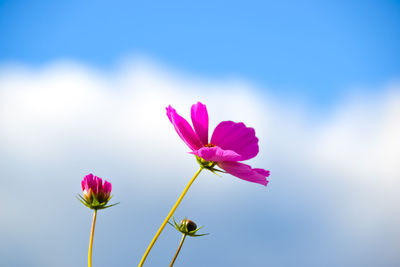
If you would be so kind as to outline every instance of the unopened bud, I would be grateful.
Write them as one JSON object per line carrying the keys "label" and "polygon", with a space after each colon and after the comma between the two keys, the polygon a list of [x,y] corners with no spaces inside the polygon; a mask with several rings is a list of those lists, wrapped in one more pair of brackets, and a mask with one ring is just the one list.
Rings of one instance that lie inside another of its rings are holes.
{"label": "unopened bud", "polygon": [[180,224],[182,226],[186,225],[186,227],[188,231],[189,232],[193,231],[197,229],[197,227],[196,223],[191,220],[187,219],[183,219]]}

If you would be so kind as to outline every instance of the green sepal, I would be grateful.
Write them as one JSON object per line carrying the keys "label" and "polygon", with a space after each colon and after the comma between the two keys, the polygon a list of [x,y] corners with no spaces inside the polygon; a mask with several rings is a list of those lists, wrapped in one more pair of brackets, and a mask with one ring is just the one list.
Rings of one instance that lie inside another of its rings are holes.
{"label": "green sepal", "polygon": [[92,194],[92,199],[88,200],[80,195],[79,193],[77,197],[77,198],[82,204],[91,209],[97,210],[104,209],[114,206],[120,203],[120,202],[112,204],[107,206],[108,201],[113,197],[111,196],[105,201],[101,203],[99,202],[94,194]]}
{"label": "green sepal", "polygon": [[209,235],[209,233],[201,234],[196,234],[198,230],[201,230],[199,229],[203,228],[203,226],[195,230],[188,232],[187,235],[194,237],[204,236],[205,235]]}
{"label": "green sepal", "polygon": [[210,171],[216,172],[225,173],[226,173],[228,172],[220,170],[215,168],[214,168]]}
{"label": "green sepal", "polygon": [[215,169],[215,164],[216,166],[217,162],[209,161],[204,160],[204,159],[196,155],[195,156],[197,161],[201,167],[202,168],[206,169],[210,171],[220,177],[222,177],[216,172],[225,173],[227,172],[223,171],[222,171],[216,168]]}
{"label": "green sepal", "polygon": [[97,208],[98,209],[104,209],[117,205],[121,203],[119,202],[106,206]]}

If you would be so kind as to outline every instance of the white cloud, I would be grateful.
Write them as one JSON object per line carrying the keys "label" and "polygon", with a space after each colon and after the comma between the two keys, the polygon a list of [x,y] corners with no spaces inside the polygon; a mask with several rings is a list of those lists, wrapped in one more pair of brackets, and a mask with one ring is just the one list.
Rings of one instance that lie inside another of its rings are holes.
{"label": "white cloud", "polygon": [[[250,162],[256,167],[271,168],[271,182],[265,194],[271,194],[275,203],[288,208],[285,212],[294,217],[287,219],[297,220],[300,215],[290,209],[292,201],[300,201],[326,220],[325,230],[334,229],[334,233],[327,233],[333,241],[340,236],[345,236],[337,242],[348,241],[360,249],[358,258],[362,262],[362,251],[377,247],[366,243],[388,241],[385,248],[389,260],[399,260],[397,253],[400,234],[397,230],[400,220],[397,210],[400,203],[399,189],[400,157],[400,85],[396,84],[385,87],[375,95],[365,96],[358,94],[352,95],[342,104],[337,106],[326,120],[317,123],[305,108],[264,93],[246,82],[231,78],[217,80],[195,77],[166,68],[151,62],[142,60],[124,65],[114,73],[103,72],[71,62],[61,62],[38,69],[4,65],[0,71],[0,154],[8,162],[3,167],[3,174],[8,176],[19,167],[39,171],[35,175],[41,184],[53,182],[49,174],[41,175],[43,166],[51,165],[68,174],[68,168],[82,168],[81,163],[87,164],[87,169],[96,166],[106,173],[127,172],[125,182],[132,186],[157,189],[152,185],[159,183],[178,192],[175,182],[182,182],[178,168],[186,173],[194,171],[193,159],[184,153],[188,150],[175,133],[165,115],[165,107],[171,103],[183,117],[189,118],[190,105],[199,100],[207,104],[210,116],[210,133],[220,120],[242,121],[256,129],[261,149],[259,157]],[[254,186],[233,178],[217,183],[213,180],[206,180],[196,187],[210,190],[210,201],[215,201],[217,193],[234,202],[239,191]],[[12,231],[23,217],[12,212],[19,205],[23,205],[23,198],[2,208],[9,218],[0,223],[4,229]],[[12,188],[16,182],[4,181],[6,185],[0,191],[11,198],[15,193]],[[165,172],[172,178],[165,180],[159,176]],[[46,213],[40,213],[45,217],[38,221],[38,226],[46,220]],[[222,206],[228,208],[229,203],[219,200]],[[135,170],[138,177],[134,180],[130,178]],[[25,176],[20,182],[31,184]],[[34,164],[41,168],[26,167]],[[213,198],[211,186],[216,190]],[[254,212],[260,207],[255,205]]]}

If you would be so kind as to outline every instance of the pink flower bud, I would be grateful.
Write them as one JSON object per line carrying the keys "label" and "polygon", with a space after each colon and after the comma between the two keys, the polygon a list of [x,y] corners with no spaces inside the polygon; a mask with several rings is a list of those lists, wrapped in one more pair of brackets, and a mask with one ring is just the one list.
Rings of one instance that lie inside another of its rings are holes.
{"label": "pink flower bud", "polygon": [[104,208],[108,201],[110,200],[112,187],[108,181],[104,181],[100,178],[91,174],[87,174],[81,182],[83,194],[83,198],[86,204],[85,205],[91,208]]}

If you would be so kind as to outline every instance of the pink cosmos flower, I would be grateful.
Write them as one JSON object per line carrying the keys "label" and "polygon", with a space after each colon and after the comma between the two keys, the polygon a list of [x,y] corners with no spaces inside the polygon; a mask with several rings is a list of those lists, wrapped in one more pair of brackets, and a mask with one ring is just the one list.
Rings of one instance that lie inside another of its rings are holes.
{"label": "pink cosmos flower", "polygon": [[239,178],[247,181],[261,184],[265,186],[269,183],[266,178],[270,175],[270,172],[264,169],[252,168],[248,165],[238,162],[250,159],[256,156],[259,152],[258,139],[255,135],[255,129],[246,127],[244,123],[238,123],[231,121],[224,121],[218,124],[213,133],[210,142],[208,140],[208,127],[209,121],[206,106],[199,102],[191,106],[191,116],[193,127],[182,117],[170,105],[166,108],[168,117],[180,137],[192,151],[191,153],[197,156],[207,163],[211,163],[209,166],[217,165],[228,173]]}
{"label": "pink cosmos flower", "polygon": [[80,199],[85,201],[82,203],[90,208],[95,209],[99,209],[106,208],[105,204],[110,200],[112,187],[110,182],[105,181],[103,183],[102,179],[92,174],[87,174],[81,182],[83,194],[84,197]]}

